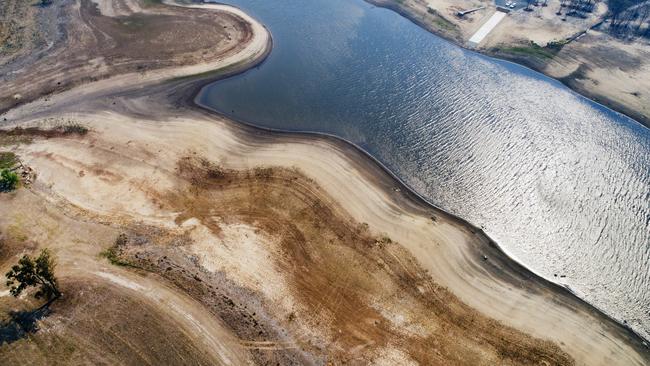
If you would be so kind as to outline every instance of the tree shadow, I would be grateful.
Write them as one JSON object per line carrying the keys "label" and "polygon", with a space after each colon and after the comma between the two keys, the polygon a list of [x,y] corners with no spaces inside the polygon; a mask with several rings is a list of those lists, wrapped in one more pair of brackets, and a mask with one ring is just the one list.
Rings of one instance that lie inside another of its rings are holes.
{"label": "tree shadow", "polygon": [[10,319],[4,322],[0,322],[0,345],[5,343],[9,344],[26,337],[30,334],[35,333],[38,329],[37,321],[50,314],[49,303],[35,310],[29,311],[15,311],[10,312]]}

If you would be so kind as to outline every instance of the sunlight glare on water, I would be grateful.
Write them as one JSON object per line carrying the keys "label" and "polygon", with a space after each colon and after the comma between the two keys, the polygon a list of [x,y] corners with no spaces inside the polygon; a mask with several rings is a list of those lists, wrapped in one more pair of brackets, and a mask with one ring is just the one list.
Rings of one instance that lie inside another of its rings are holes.
{"label": "sunlight glare on water", "polygon": [[562,85],[522,67],[469,52],[444,41],[394,13],[357,0],[230,0],[226,2],[241,7],[269,27],[274,39],[274,49],[266,62],[247,73],[210,85],[201,96],[201,101],[238,119],[270,128],[331,133],[353,142],[386,164],[393,172],[432,203],[483,227],[509,254],[540,275],[571,287],[578,295],[619,320],[623,320],[647,338],[650,334],[650,131],[636,122],[571,93]]}

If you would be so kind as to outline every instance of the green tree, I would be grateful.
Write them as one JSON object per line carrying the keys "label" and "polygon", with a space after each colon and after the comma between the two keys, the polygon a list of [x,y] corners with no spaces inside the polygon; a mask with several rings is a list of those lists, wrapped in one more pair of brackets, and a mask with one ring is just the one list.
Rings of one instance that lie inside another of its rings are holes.
{"label": "green tree", "polygon": [[10,287],[11,294],[16,297],[20,295],[22,291],[29,287],[39,287],[38,291],[34,295],[37,299],[44,298],[49,301],[58,298],[61,294],[57,287],[57,280],[54,275],[54,270],[56,266],[56,262],[47,248],[42,250],[37,258],[33,258],[28,255],[24,255],[19,261],[18,264],[13,266],[10,271],[6,274],[7,280],[6,284]]}
{"label": "green tree", "polygon": [[3,169],[0,173],[0,191],[10,191],[16,188],[19,180],[17,174],[7,169]]}

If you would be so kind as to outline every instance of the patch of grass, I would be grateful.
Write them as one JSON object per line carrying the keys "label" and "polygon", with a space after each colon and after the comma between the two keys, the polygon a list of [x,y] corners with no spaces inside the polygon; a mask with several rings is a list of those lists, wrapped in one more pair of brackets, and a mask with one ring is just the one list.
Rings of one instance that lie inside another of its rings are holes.
{"label": "patch of grass", "polygon": [[145,7],[149,6],[153,6],[162,4],[162,0],[141,0],[142,5],[146,6]]}
{"label": "patch of grass", "polygon": [[88,133],[89,129],[85,126],[82,125],[78,123],[73,123],[65,125],[64,125],[60,127],[63,131],[64,134],[71,134],[84,135]]}
{"label": "patch of grass", "polygon": [[497,49],[497,51],[513,54],[519,55],[528,56],[541,59],[552,59],[556,54],[550,49],[546,47],[542,47],[535,43],[531,41],[529,45],[525,46],[519,46],[509,47]]}
{"label": "patch of grass", "polygon": [[453,23],[442,17],[438,15],[437,15],[435,19],[433,21],[433,25],[434,25],[440,29],[446,30],[451,32],[456,30],[456,24]]}
{"label": "patch of grass", "polygon": [[436,10],[429,7],[428,9],[427,7],[427,13],[433,18],[431,22],[433,25],[440,29],[448,31],[452,31],[456,29],[457,26],[439,14]]}
{"label": "patch of grass", "polygon": [[442,18],[439,17],[434,20],[434,24],[440,28],[450,31],[454,30],[456,27],[454,24]]}
{"label": "patch of grass", "polygon": [[0,132],[0,146],[13,146],[23,144],[29,144],[33,142],[33,138],[32,138],[28,136],[16,136],[4,135]]}
{"label": "patch of grass", "polygon": [[0,169],[11,169],[17,162],[17,158],[15,154],[11,152],[0,152]]}
{"label": "patch of grass", "polygon": [[25,233],[21,226],[20,222],[22,220],[16,217],[16,221],[20,221],[13,224],[8,227],[6,232],[8,236],[12,239],[21,243],[23,243],[27,241],[28,237]]}
{"label": "patch of grass", "polygon": [[111,246],[105,250],[100,253],[100,256],[105,258],[108,259],[111,264],[119,266],[125,266],[132,267],[133,265],[128,261],[121,259],[119,255],[119,249],[114,246]]}
{"label": "patch of grass", "polygon": [[122,251],[121,247],[125,245],[128,239],[125,234],[120,234],[116,240],[114,245],[101,252],[100,256],[108,259],[111,264],[119,266],[135,267],[132,263],[126,260],[122,259],[120,255]]}
{"label": "patch of grass", "polygon": [[0,146],[5,145],[13,145],[21,143],[30,143],[32,139],[37,137],[48,138],[53,138],[74,135],[85,136],[90,130],[85,126],[81,124],[73,122],[68,122],[48,129],[44,129],[39,127],[17,127],[5,130],[0,130]]}

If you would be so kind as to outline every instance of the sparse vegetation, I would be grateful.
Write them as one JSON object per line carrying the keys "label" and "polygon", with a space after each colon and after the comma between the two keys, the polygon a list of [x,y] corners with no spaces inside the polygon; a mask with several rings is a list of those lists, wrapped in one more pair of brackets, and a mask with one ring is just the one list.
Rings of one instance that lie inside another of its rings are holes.
{"label": "sparse vegetation", "polygon": [[452,23],[439,14],[436,10],[430,7],[427,8],[427,13],[434,17],[433,22],[433,23],[439,27],[448,31],[453,30],[457,27]]}
{"label": "sparse vegetation", "polygon": [[151,6],[163,4],[161,0],[143,0],[142,2],[144,6]]}
{"label": "sparse vegetation", "polygon": [[14,166],[17,162],[17,158],[15,154],[11,152],[0,152],[0,169],[10,169],[14,167]]}
{"label": "sparse vegetation", "polygon": [[555,14],[560,15],[562,14],[561,9],[564,8],[566,9],[565,16],[570,16],[578,18],[586,19],[588,16],[588,14],[593,12],[597,3],[600,1],[598,0],[560,0],[560,10]]}
{"label": "sparse vegetation", "polygon": [[0,146],[7,145],[13,145],[23,143],[31,143],[33,139],[38,137],[45,138],[52,138],[69,136],[74,135],[82,136],[86,135],[89,131],[87,127],[75,122],[68,122],[51,128],[31,127],[17,127],[10,129],[0,130]]}
{"label": "sparse vegetation", "polygon": [[116,247],[112,246],[105,250],[100,253],[101,256],[107,258],[111,264],[119,266],[131,266],[131,264],[127,261],[120,259],[119,255],[119,251]]}
{"label": "sparse vegetation", "polygon": [[63,125],[61,128],[65,134],[71,134],[84,135],[88,133],[89,129],[85,126],[82,125],[78,123],[73,123],[71,124]]}
{"label": "sparse vegetation", "polygon": [[441,17],[437,17],[434,21],[435,24],[439,27],[448,31],[454,30],[456,27],[454,24]]}
{"label": "sparse vegetation", "polygon": [[609,29],[611,33],[619,37],[628,38],[641,37],[650,38],[650,3],[642,0],[608,0],[610,25]]}
{"label": "sparse vegetation", "polygon": [[10,287],[10,292],[13,296],[17,297],[26,289],[30,287],[38,287],[38,291],[34,295],[37,300],[43,298],[49,301],[58,298],[61,294],[57,286],[57,280],[54,274],[54,270],[56,266],[56,261],[47,248],[42,250],[37,258],[33,258],[29,255],[25,255],[19,260],[18,264],[14,265],[6,275],[7,280],[6,284]]}
{"label": "sparse vegetation", "polygon": [[536,58],[541,59],[551,59],[555,56],[554,52],[550,49],[546,47],[542,47],[535,43],[531,41],[528,46],[518,46],[510,47],[495,49],[495,51],[518,55],[527,56]]}
{"label": "sparse vegetation", "polygon": [[113,246],[110,247],[101,252],[99,255],[109,260],[111,264],[119,266],[132,266],[134,265],[130,262],[121,258],[120,256],[123,246],[127,244],[128,239],[126,235],[122,233],[117,238]]}
{"label": "sparse vegetation", "polygon": [[18,175],[14,172],[7,169],[2,169],[0,173],[0,192],[6,192],[14,190],[17,186],[19,181]]}

